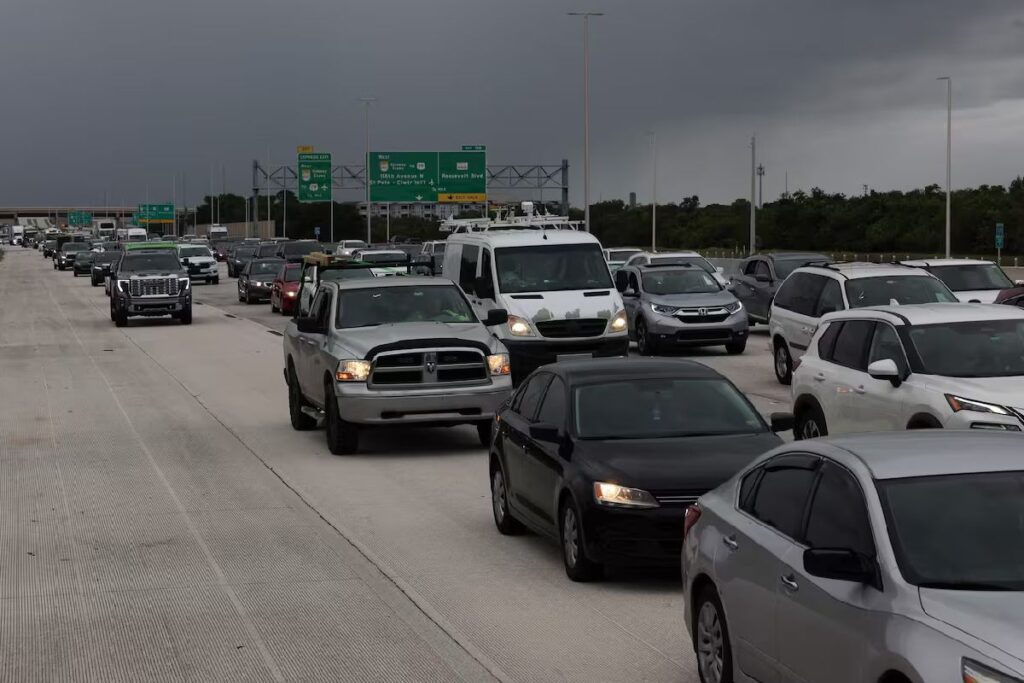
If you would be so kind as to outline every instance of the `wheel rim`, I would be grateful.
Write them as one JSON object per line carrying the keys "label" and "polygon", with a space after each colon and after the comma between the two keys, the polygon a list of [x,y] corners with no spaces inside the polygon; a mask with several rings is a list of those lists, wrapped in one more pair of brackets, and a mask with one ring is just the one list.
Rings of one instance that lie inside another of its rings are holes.
{"label": "wheel rim", "polygon": [[821,437],[821,431],[820,427],[817,423],[815,418],[812,417],[805,420],[801,432],[802,439],[811,439]]}
{"label": "wheel rim", "polygon": [[563,542],[565,558],[567,563],[570,567],[575,567],[578,559],[578,526],[573,508],[570,506],[566,508],[563,520]]}
{"label": "wheel rim", "polygon": [[637,327],[637,334],[638,348],[641,353],[646,353],[648,346],[646,327],[642,322]]}
{"label": "wheel rim", "polygon": [[775,359],[775,369],[778,377],[784,377],[787,375],[788,367],[786,352],[784,346],[779,346],[776,348]]}
{"label": "wheel rim", "polygon": [[698,664],[704,680],[708,683],[718,683],[722,681],[724,647],[724,640],[722,626],[717,609],[711,602],[705,602],[702,606],[698,616],[697,629],[697,648]]}
{"label": "wheel rim", "polygon": [[506,511],[506,495],[502,472],[499,470],[495,472],[492,481],[492,505],[495,518],[499,524],[504,522]]}

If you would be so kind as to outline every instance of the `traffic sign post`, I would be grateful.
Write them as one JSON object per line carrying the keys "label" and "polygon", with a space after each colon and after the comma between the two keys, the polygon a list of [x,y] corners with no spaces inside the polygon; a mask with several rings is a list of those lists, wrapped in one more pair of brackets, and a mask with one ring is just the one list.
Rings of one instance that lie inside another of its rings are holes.
{"label": "traffic sign post", "polygon": [[1001,266],[1001,251],[1005,245],[1005,237],[1004,224],[998,222],[995,227],[995,246],[997,250],[997,264]]}
{"label": "traffic sign post", "polygon": [[486,152],[482,149],[465,150],[460,152],[374,152],[370,154],[368,173],[371,203],[402,203],[425,202],[480,203],[486,201]]}
{"label": "traffic sign post", "polygon": [[299,153],[297,166],[298,176],[298,198],[300,202],[311,202],[332,201],[332,161],[330,153],[311,153]]}
{"label": "traffic sign post", "polygon": [[314,234],[315,238],[319,239],[321,233],[321,229],[320,226],[315,226],[314,229]]}

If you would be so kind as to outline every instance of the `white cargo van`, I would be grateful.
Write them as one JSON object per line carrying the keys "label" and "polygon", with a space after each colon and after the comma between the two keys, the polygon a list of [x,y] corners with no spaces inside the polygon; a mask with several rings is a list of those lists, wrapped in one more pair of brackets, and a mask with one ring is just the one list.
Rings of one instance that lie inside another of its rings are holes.
{"label": "white cargo van", "polygon": [[491,331],[510,351],[513,383],[518,383],[535,368],[567,357],[624,356],[628,353],[627,321],[622,300],[612,281],[599,241],[591,234],[571,229],[556,229],[512,227],[496,222],[491,227],[476,226],[473,231],[454,233],[447,239],[444,257],[444,273],[462,288],[480,319],[485,320],[492,309],[506,309],[509,315],[507,323],[491,327]]}

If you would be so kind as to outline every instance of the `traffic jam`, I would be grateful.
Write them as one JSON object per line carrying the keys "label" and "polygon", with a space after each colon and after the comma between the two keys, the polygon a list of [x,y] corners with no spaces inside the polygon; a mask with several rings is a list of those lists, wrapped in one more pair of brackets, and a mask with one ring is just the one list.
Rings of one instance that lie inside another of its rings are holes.
{"label": "traffic jam", "polygon": [[[487,218],[444,220],[436,240],[413,243],[234,238],[223,235],[164,237],[121,231],[108,237],[54,230],[20,242],[108,298],[111,323],[120,328],[163,317],[191,326],[196,287],[235,287],[238,302],[285,316],[280,362],[282,406],[294,431],[322,430],[331,455],[354,456],[369,430],[466,425],[480,438],[496,538],[532,533],[557,545],[568,581],[595,582],[623,567],[666,568],[681,575],[686,628],[678,643],[695,653],[697,672],[704,683],[741,681],[1024,682],[1024,312],[1024,285],[987,260],[941,259],[878,263],[838,261],[818,253],[760,253],[722,267],[697,252],[606,247],[568,217],[546,215],[526,203]],[[790,391],[790,410],[765,415],[726,375],[689,356],[706,347],[737,357],[766,342],[769,359],[758,371]]]}

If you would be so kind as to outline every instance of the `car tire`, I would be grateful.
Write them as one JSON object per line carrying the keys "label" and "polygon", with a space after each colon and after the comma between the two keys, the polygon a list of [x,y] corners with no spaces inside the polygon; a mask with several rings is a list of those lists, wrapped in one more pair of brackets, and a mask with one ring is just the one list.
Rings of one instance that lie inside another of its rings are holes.
{"label": "car tire", "polygon": [[250,293],[247,290],[244,296],[244,303],[247,305],[252,305],[254,302],[254,300]]}
{"label": "car tire", "polygon": [[238,295],[238,300],[239,302],[243,302],[244,300],[243,294],[241,290],[239,288]]}
{"label": "car tire", "polygon": [[559,539],[561,543],[563,562],[567,576],[574,582],[589,582],[600,578],[603,574],[603,566],[590,560],[586,555],[581,518],[576,504],[572,496],[566,496],[560,508],[559,519]]}
{"label": "car tire", "polygon": [[511,515],[508,503],[509,499],[506,480],[500,463],[495,462],[492,468],[491,479],[492,512],[496,527],[501,535],[518,535],[524,531],[523,525]]}
{"label": "car tire", "polygon": [[485,422],[478,422],[476,425],[477,434],[481,445],[485,448],[489,448],[491,444],[493,433],[493,420],[489,420]]}
{"label": "car tire", "polygon": [[640,318],[635,325],[638,351],[643,356],[648,356],[657,355],[657,348],[656,343],[651,337],[644,319]]}
{"label": "car tire", "polygon": [[116,327],[124,327],[127,325],[128,319],[127,313],[119,310],[115,308],[114,313],[114,320]]}
{"label": "car tire", "polygon": [[295,431],[308,431],[314,429],[317,423],[316,419],[301,410],[308,405],[301,393],[301,389],[293,366],[289,364],[288,373],[288,393],[290,422]]}
{"label": "car tire", "polygon": [[274,304],[273,298],[272,297],[270,302],[271,306],[271,312],[273,313],[277,313],[280,311],[279,310],[278,306]]}
{"label": "car tire", "polygon": [[737,355],[742,354],[745,350],[747,342],[746,338],[738,341],[727,343],[725,346],[727,352],[731,355]]}
{"label": "car tire", "polygon": [[800,409],[795,417],[793,433],[796,440],[806,440],[828,436],[828,430],[826,420],[820,405],[814,401]]}
{"label": "car tire", "polygon": [[325,431],[328,448],[333,455],[348,455],[356,453],[358,449],[358,430],[357,426],[344,420],[340,415],[335,394],[329,383],[325,383],[324,407],[326,415]]}
{"label": "car tire", "polygon": [[695,604],[693,631],[698,673],[701,683],[733,683],[733,662],[728,627],[721,602],[714,588],[709,585],[701,589]]}
{"label": "car tire", "polygon": [[187,325],[191,325],[193,320],[192,309],[191,304],[188,307],[182,310],[179,314],[178,318],[182,324]]}
{"label": "car tire", "polygon": [[73,277],[77,278],[80,275],[77,273],[78,272],[73,270]]}
{"label": "car tire", "polygon": [[775,374],[779,383],[786,386],[790,385],[792,381],[792,360],[787,345],[784,341],[778,340],[774,344],[773,363]]}
{"label": "car tire", "polygon": [[219,276],[217,276],[212,279],[212,284],[215,285],[219,285]]}

